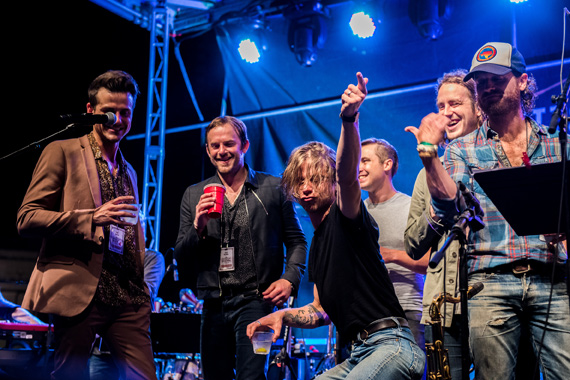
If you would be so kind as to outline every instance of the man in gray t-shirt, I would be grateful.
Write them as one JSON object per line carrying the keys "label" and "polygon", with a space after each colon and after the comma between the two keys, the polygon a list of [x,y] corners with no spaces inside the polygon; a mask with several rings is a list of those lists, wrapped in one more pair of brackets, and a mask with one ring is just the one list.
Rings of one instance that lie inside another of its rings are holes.
{"label": "man in gray t-shirt", "polygon": [[364,202],[367,209],[378,225],[380,234],[379,240],[380,252],[385,262],[397,296],[400,303],[405,312],[416,341],[421,348],[425,350],[424,329],[420,322],[422,311],[422,297],[424,278],[429,258],[426,256],[423,260],[415,261],[408,256],[404,248],[404,236],[411,198],[407,195],[397,191],[393,186],[392,179],[398,169],[398,158],[396,149],[385,140],[372,138],[363,141],[359,175],[359,181],[363,190],[367,191],[369,196]]}

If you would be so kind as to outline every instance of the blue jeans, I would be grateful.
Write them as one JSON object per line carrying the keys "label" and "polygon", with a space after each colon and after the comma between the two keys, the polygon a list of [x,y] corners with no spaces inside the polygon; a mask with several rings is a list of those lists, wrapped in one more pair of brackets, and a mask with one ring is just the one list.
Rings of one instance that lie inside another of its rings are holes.
{"label": "blue jeans", "polygon": [[247,325],[273,311],[273,306],[254,294],[249,295],[240,295],[219,299],[211,299],[205,300],[201,319],[201,361],[204,379],[209,380],[226,379],[249,380],[265,380],[265,367],[267,359],[267,355],[254,354],[252,344],[246,333]]}
{"label": "blue jeans", "polygon": [[548,323],[539,360],[544,380],[567,379],[570,372],[570,310],[568,294],[564,276],[559,274],[554,282],[551,307],[548,311],[548,303],[552,282],[549,275],[537,274],[532,272],[516,276],[512,273],[476,273],[469,276],[469,283],[482,282],[485,288],[468,302],[470,329],[470,344],[473,356],[476,379],[490,380],[495,379],[505,380],[514,379],[515,369],[520,342],[522,325],[527,325],[535,356],[538,354],[547,316]]}
{"label": "blue jeans", "polygon": [[[461,335],[461,315],[454,315],[451,327],[444,327],[443,332],[444,344],[444,348],[448,350],[448,357],[449,361],[451,378],[459,380],[462,378],[462,358]],[[425,325],[425,340],[428,342],[433,343],[432,325]]]}
{"label": "blue jeans", "polygon": [[[418,346],[426,353],[425,344],[425,325],[421,324],[422,311],[405,310],[406,319],[408,320],[408,324]],[[424,374],[421,379],[424,380],[427,378],[427,372],[424,371]]]}
{"label": "blue jeans", "polygon": [[420,379],[423,375],[426,358],[424,353],[416,343],[411,330],[407,327],[396,327],[381,330],[371,335],[364,341],[357,340],[353,345],[348,359],[319,376],[317,380],[327,380],[350,379],[354,380],[371,379],[381,379],[385,380],[394,379],[402,380],[407,379]]}

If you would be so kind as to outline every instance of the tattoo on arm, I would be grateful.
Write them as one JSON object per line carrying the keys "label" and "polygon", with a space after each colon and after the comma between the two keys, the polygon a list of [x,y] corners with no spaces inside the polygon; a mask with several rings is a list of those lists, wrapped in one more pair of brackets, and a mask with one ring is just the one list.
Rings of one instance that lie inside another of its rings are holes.
{"label": "tattoo on arm", "polygon": [[314,328],[322,326],[326,324],[326,320],[325,316],[323,312],[319,310],[311,304],[310,304],[300,308],[296,309],[292,309],[286,312],[283,318],[283,322],[288,325],[293,327],[304,328]]}

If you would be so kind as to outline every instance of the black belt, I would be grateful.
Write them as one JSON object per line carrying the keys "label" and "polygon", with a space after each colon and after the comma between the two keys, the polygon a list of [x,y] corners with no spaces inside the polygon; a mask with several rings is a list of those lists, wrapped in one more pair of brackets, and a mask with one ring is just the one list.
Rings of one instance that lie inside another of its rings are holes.
{"label": "black belt", "polygon": [[362,330],[357,334],[356,338],[360,340],[364,340],[368,338],[372,334],[381,330],[389,328],[402,327],[408,327],[408,322],[405,318],[397,317],[387,317],[389,318],[384,318],[371,323]]}
{"label": "black belt", "polygon": [[[545,263],[540,261],[534,260],[522,259],[511,263],[505,264],[490,268],[484,270],[485,273],[497,273],[502,274],[511,273],[515,275],[521,275],[526,273],[533,274],[550,274],[552,270],[552,263]],[[557,264],[557,269],[563,266]]]}

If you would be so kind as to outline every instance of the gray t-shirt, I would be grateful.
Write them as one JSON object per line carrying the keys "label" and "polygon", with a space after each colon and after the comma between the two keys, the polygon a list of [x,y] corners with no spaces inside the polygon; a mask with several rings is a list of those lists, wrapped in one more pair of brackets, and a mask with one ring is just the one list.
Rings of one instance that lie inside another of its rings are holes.
{"label": "gray t-shirt", "polygon": [[[405,251],[404,242],[404,235],[411,201],[411,197],[401,192],[398,192],[387,201],[376,204],[372,204],[369,198],[364,201],[366,207],[375,220],[379,228],[380,236],[379,235],[380,253],[382,253],[382,248],[387,248]],[[394,263],[386,263],[389,275],[394,285],[395,291],[399,301],[404,311],[422,311],[422,296],[424,280],[424,276]]]}

